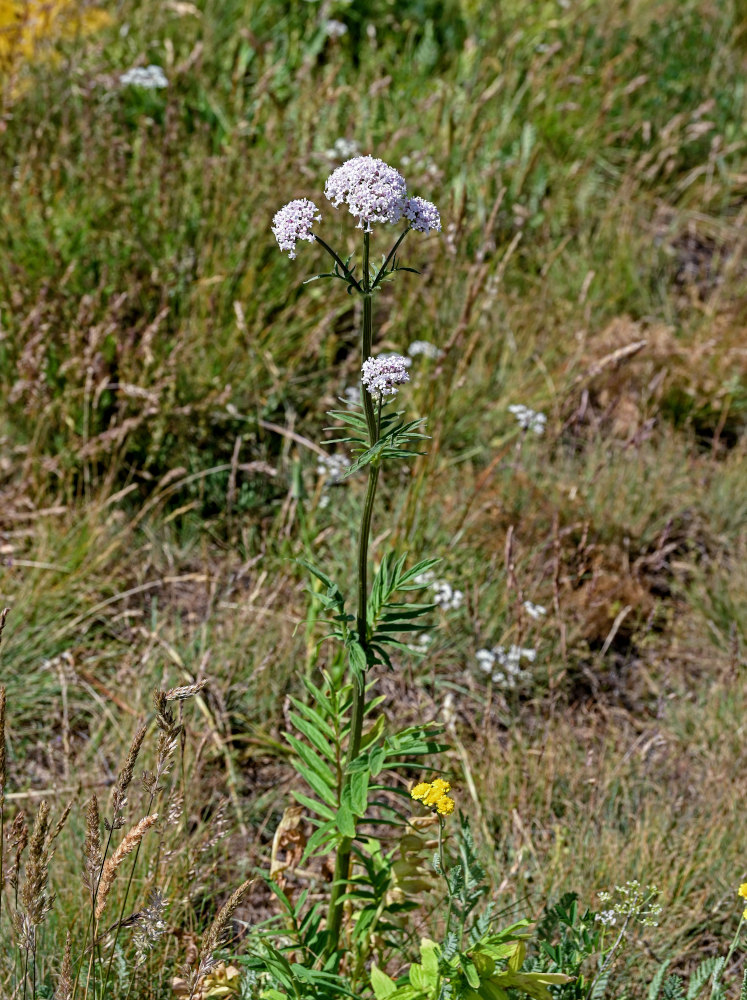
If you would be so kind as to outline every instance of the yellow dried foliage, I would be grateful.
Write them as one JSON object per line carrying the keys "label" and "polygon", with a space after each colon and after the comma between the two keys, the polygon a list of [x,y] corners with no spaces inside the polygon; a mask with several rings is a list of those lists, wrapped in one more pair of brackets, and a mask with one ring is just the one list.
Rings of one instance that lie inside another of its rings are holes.
{"label": "yellow dried foliage", "polygon": [[[108,25],[112,19],[105,10],[79,0],[0,0],[0,82],[5,78],[14,77],[23,65],[41,58],[49,59],[52,54],[51,49],[56,41],[86,37]],[[13,80],[13,87],[17,90],[17,83]]]}

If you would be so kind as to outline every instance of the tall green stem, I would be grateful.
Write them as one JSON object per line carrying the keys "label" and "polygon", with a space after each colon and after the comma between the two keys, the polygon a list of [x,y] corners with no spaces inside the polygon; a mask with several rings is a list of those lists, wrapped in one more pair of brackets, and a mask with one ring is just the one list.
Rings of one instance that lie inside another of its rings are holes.
{"label": "tall green stem", "polygon": [[[358,601],[356,621],[359,645],[367,652],[368,636],[367,602],[368,598],[368,548],[373,510],[379,473],[378,463],[368,465],[368,480],[359,536],[357,567],[357,589]],[[344,838],[338,849],[327,917],[327,932],[326,955],[330,956],[337,949],[343,913],[340,901],[349,872],[352,838]],[[347,765],[357,757],[360,750],[365,703],[365,676],[356,672],[353,676],[353,696],[350,731],[346,761]],[[368,359],[372,349],[372,290],[369,270],[370,236],[364,232],[362,287],[363,291],[362,362]],[[379,427],[370,394],[361,388],[370,446],[374,445],[378,439]]]}

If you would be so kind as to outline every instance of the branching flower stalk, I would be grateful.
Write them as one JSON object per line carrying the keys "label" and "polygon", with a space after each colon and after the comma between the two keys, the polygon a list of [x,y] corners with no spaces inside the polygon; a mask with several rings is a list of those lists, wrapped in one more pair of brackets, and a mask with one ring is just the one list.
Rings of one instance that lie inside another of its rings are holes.
{"label": "branching flower stalk", "polygon": [[[360,753],[365,708],[366,670],[380,661],[371,645],[372,624],[368,619],[368,560],[372,518],[383,452],[374,450],[381,440],[383,397],[396,395],[397,386],[408,379],[403,357],[395,355],[386,360],[373,357],[373,295],[383,281],[397,270],[413,270],[397,264],[396,253],[411,228],[425,233],[442,228],[436,206],[420,198],[408,198],[405,179],[391,166],[371,156],[359,156],[345,162],[332,173],[325,184],[325,195],[335,207],[345,204],[362,231],[362,272],[360,278],[355,277],[354,269],[312,229],[321,216],[315,204],[307,199],[295,199],[279,210],[274,217],[272,229],[281,249],[294,259],[297,240],[315,241],[330,255],[334,263],[333,272],[315,276],[341,279],[349,290],[362,296],[361,363],[363,374],[361,395],[367,433],[368,462],[367,484],[361,519],[357,553],[356,626],[355,643],[350,649],[350,672],[353,692],[346,760],[348,768]],[[341,900],[348,881],[353,837],[343,836],[338,845],[327,913],[326,957],[331,956],[338,947],[343,911]],[[371,235],[374,225],[400,223],[407,223],[376,272],[371,269]],[[343,773],[338,791],[342,802],[350,777]]]}

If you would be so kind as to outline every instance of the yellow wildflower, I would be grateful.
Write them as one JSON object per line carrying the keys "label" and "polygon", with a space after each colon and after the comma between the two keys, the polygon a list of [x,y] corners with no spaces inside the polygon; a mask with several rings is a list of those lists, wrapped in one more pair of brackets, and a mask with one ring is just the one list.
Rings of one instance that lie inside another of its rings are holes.
{"label": "yellow wildflower", "polygon": [[416,800],[423,800],[430,789],[430,783],[422,782],[415,786],[411,791],[411,797]]}
{"label": "yellow wildflower", "polygon": [[449,815],[454,812],[455,804],[455,800],[447,795],[443,795],[436,804],[437,812],[441,815]]}
{"label": "yellow wildflower", "polygon": [[747,899],[747,882],[743,882],[739,887],[738,891],[738,895],[746,899]]}
{"label": "yellow wildflower", "polygon": [[455,803],[447,794],[451,788],[450,783],[439,778],[429,783],[421,782],[412,789],[410,794],[413,799],[422,801],[424,805],[434,809],[441,815],[449,815],[454,811]]}

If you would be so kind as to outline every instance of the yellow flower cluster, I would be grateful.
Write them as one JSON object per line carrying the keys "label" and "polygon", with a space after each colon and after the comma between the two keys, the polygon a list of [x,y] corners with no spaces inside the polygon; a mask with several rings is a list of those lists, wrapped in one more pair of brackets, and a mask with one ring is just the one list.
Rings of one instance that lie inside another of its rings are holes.
{"label": "yellow flower cluster", "polygon": [[427,806],[436,810],[439,815],[445,816],[453,813],[455,806],[455,800],[447,795],[451,787],[449,782],[439,778],[431,782],[420,782],[410,792],[412,799],[421,801]]}
{"label": "yellow flower cluster", "polygon": [[[738,891],[738,895],[747,900],[747,882],[740,884]],[[747,920],[747,907],[743,913],[743,918]]]}

